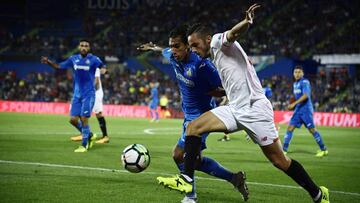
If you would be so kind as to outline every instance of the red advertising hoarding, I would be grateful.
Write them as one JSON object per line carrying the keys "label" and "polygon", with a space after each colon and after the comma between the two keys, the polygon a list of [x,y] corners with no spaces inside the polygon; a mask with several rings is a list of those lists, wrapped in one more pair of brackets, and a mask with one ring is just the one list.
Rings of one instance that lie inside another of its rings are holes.
{"label": "red advertising hoarding", "polygon": [[[69,114],[69,110],[70,106],[69,103],[43,102],[29,102],[7,101],[0,101],[0,112],[21,112],[26,113],[49,114]],[[314,119],[315,125],[320,126],[348,127],[353,127],[360,128],[360,114],[336,113],[332,113],[314,112]],[[149,117],[149,110],[147,106],[124,105],[104,105],[104,109],[103,114],[109,116],[126,117],[141,118],[145,118]],[[275,122],[282,124],[288,124],[293,112],[285,111],[275,111]],[[181,112],[176,112],[172,111],[172,116],[181,117]]]}

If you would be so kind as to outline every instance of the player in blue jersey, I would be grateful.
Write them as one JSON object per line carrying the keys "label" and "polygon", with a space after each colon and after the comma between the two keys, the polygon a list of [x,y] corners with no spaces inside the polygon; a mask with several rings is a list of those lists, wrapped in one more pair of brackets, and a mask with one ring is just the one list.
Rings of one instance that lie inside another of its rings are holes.
{"label": "player in blue jersey", "polygon": [[[188,123],[197,118],[203,113],[213,108],[211,104],[212,95],[218,92],[217,88],[221,86],[221,82],[218,74],[212,63],[207,59],[203,59],[189,49],[186,34],[186,26],[181,26],[171,31],[169,38],[169,48],[164,49],[152,43],[148,43],[141,46],[137,49],[145,51],[150,50],[157,51],[161,51],[164,57],[169,60],[175,72],[182,99],[182,109],[184,113],[183,131],[181,136],[173,150],[173,158],[180,171],[184,171],[184,151],[186,132]],[[245,176],[243,172],[233,173],[223,167],[216,161],[207,157],[198,156],[196,170],[204,172],[208,174],[225,180],[231,183],[240,191],[244,191],[247,187],[245,183]],[[191,192],[187,193],[182,202],[187,203],[196,202],[197,196],[196,198],[195,187]],[[201,148],[202,150],[206,149],[206,140],[208,133],[202,134]],[[158,181],[162,182],[159,178],[158,176]]]}
{"label": "player in blue jersey", "polygon": [[62,69],[73,68],[73,95],[70,112],[70,123],[76,127],[81,130],[82,136],[82,145],[77,148],[74,152],[85,152],[92,147],[93,141],[91,138],[91,133],[90,128],[88,123],[88,119],[90,118],[93,107],[95,100],[95,72],[97,68],[104,68],[105,66],[101,60],[96,56],[89,53],[90,49],[90,41],[83,39],[79,42],[78,50],[79,48],[80,53],[71,56],[66,60],[58,64],[49,60],[48,57],[41,56],[41,62],[50,66],[55,69]]}
{"label": "player in blue jersey", "polygon": [[317,157],[322,157],[327,155],[328,151],[319,132],[316,130],[315,125],[313,119],[313,107],[311,99],[311,89],[309,80],[305,79],[303,70],[301,66],[296,66],[293,73],[295,80],[293,87],[293,92],[295,96],[295,102],[291,103],[288,107],[289,110],[295,109],[293,115],[291,119],[284,138],[283,151],[287,153],[290,142],[293,135],[294,128],[300,128],[303,123],[305,126],[313,136],[318,144],[320,149],[316,154]]}
{"label": "player in blue jersey", "polygon": [[160,84],[152,82],[150,84],[151,92],[149,106],[151,118],[151,121],[149,122],[154,122],[154,121],[158,122],[159,120],[159,115],[158,108],[159,102],[158,85]]}

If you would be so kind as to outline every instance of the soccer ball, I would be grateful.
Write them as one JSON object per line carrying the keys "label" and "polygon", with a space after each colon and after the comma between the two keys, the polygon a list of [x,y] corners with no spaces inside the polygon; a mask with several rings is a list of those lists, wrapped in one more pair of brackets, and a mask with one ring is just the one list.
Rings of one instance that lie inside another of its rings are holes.
{"label": "soccer ball", "polygon": [[121,157],[122,163],[125,169],[133,173],[138,173],[144,170],[149,166],[150,162],[150,156],[149,152],[147,148],[140,144],[134,144],[127,146],[123,151]]}

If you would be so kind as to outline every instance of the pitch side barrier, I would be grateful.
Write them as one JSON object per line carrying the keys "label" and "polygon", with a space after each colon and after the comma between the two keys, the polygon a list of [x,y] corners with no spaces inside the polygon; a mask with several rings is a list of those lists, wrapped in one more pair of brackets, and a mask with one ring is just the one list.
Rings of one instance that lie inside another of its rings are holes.
{"label": "pitch side barrier", "polygon": [[[70,103],[46,102],[33,102],[11,101],[6,101],[0,100],[0,112],[19,112],[24,113],[47,114],[58,114],[69,115]],[[336,113],[314,112],[314,121],[317,126],[349,127],[360,128],[360,114],[356,113]],[[104,109],[103,114],[107,116],[121,117],[142,118],[150,118],[150,114],[148,106],[128,105],[104,105]],[[289,111],[274,111],[274,118],[276,123],[284,124],[288,124],[293,112]],[[162,117],[166,116],[169,118],[182,118],[183,113],[172,109],[168,109],[169,113],[161,112],[160,107],[159,108],[160,116]]]}

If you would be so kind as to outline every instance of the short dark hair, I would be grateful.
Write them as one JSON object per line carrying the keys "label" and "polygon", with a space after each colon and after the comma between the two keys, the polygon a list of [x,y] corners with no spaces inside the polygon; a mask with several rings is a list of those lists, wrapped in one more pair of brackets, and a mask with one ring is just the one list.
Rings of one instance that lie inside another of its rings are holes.
{"label": "short dark hair", "polygon": [[83,38],[79,40],[79,43],[84,42],[88,42],[86,43],[92,44],[89,42],[91,41],[85,38]]}
{"label": "short dark hair", "polygon": [[173,38],[180,37],[181,41],[185,44],[188,44],[187,37],[187,35],[186,35],[188,27],[187,24],[183,24],[171,30],[169,34],[169,38]]}
{"label": "short dark hair", "polygon": [[196,23],[192,25],[188,28],[187,35],[188,36],[194,33],[197,33],[203,36],[212,35],[212,30],[209,25],[207,25],[199,23]]}
{"label": "short dark hair", "polygon": [[294,70],[299,69],[303,71],[304,71],[302,66],[298,65],[296,65],[294,69]]}

